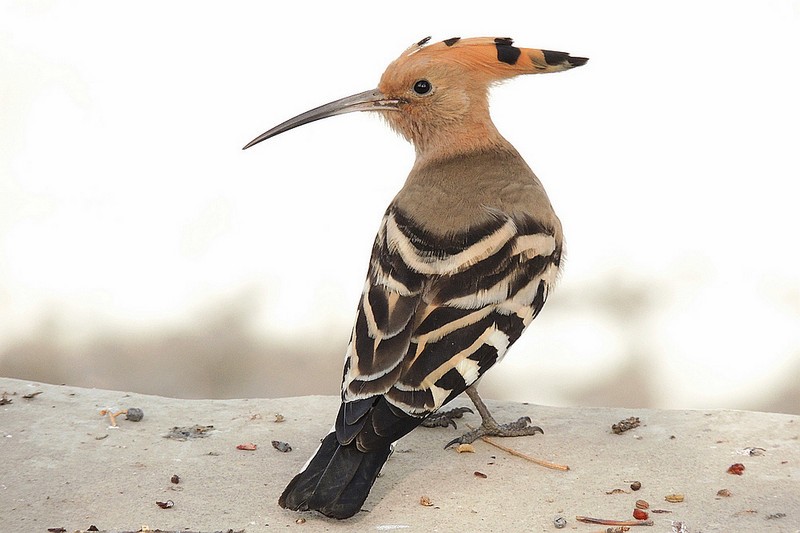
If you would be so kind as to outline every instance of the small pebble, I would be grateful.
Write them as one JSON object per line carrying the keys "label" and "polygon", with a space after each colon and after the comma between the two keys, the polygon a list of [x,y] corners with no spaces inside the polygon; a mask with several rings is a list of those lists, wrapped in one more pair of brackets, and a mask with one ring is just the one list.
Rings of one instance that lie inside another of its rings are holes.
{"label": "small pebble", "polygon": [[641,423],[639,417],[630,417],[620,421],[612,425],[612,432],[616,434],[621,434],[632,429],[639,427]]}
{"label": "small pebble", "polygon": [[280,441],[274,440],[272,441],[271,442],[272,446],[277,450],[284,453],[292,451],[291,447],[288,443]]}
{"label": "small pebble", "polygon": [[561,529],[565,528],[567,524],[567,520],[562,516],[557,516],[553,519],[554,527],[557,529]]}
{"label": "small pebble", "polygon": [[144,415],[143,414],[143,409],[131,407],[126,410],[125,419],[134,422],[138,422],[142,420]]}
{"label": "small pebble", "polygon": [[733,463],[727,470],[728,474],[739,475],[743,475],[745,468],[745,466],[741,463]]}
{"label": "small pebble", "polygon": [[759,447],[748,447],[743,450],[747,455],[754,456],[761,456],[765,455],[766,451],[766,449]]}

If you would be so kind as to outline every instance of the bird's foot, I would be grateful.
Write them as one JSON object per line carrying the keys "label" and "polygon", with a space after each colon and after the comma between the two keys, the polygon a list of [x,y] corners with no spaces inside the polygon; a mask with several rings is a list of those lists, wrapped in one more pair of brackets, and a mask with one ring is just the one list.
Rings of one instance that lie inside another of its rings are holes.
{"label": "bird's foot", "polygon": [[423,420],[421,424],[423,427],[432,428],[453,426],[453,428],[457,429],[457,425],[455,419],[463,417],[464,413],[473,413],[472,409],[465,407],[459,407],[447,411],[434,413]]}
{"label": "bird's foot", "polygon": [[533,435],[539,433],[544,434],[543,430],[538,426],[531,425],[531,420],[528,416],[518,419],[517,421],[505,424],[498,424],[491,420],[485,420],[478,428],[466,433],[460,437],[449,442],[445,447],[445,449],[458,444],[470,444],[479,438],[492,436],[497,437],[509,437]]}

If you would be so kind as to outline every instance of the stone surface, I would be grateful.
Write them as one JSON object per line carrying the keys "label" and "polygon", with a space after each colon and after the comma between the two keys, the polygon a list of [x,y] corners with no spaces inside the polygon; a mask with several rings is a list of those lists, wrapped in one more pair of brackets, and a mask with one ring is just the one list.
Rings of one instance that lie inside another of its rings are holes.
{"label": "stone surface", "polygon": [[[600,532],[608,526],[577,523],[576,515],[631,521],[636,499],[649,501],[652,527],[636,527],[632,531],[675,532],[680,521],[688,532],[800,532],[800,416],[738,411],[674,411],[631,409],[580,409],[488,402],[498,420],[504,421],[528,415],[545,430],[545,435],[502,440],[502,444],[535,457],[569,465],[567,473],[542,467],[478,441],[473,454],[442,450],[442,445],[460,433],[453,429],[419,429],[400,441],[366,503],[364,512],[347,521],[330,520],[313,513],[294,513],[278,508],[276,501],[285,484],[304,463],[329,428],[337,409],[336,397],[223,400],[180,400],[139,394],[43,384],[0,378],[0,390],[10,402],[0,406],[0,531],[34,532],[63,527],[68,532],[96,528],[101,531],[138,531],[145,526],[153,530],[205,532],[231,530],[253,532],[292,529],[298,531],[557,531],[552,520],[559,515],[567,520],[563,531]],[[118,416],[116,429],[99,411],[107,408],[115,412],[130,407],[140,408],[145,416],[137,423]],[[182,441],[165,437],[174,427],[213,426],[200,437]],[[642,425],[619,435],[612,432],[611,425],[632,416],[639,417]],[[291,444],[291,452],[280,452],[270,443],[274,440]],[[734,462],[745,466],[742,476],[726,473]],[[479,422],[476,415],[466,415],[459,430]],[[665,495],[683,493],[683,503],[667,503]],[[257,444],[254,451],[236,449],[247,442]],[[170,500],[175,504],[164,510],[155,503]],[[639,491],[629,489],[633,481],[642,483]],[[424,496],[432,505],[419,504]],[[725,488],[730,496],[717,496]]]}

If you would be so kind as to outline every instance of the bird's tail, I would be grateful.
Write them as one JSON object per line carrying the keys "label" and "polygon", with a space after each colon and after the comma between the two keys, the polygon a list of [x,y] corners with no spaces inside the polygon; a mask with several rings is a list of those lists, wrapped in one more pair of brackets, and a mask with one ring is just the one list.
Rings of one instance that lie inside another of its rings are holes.
{"label": "bird's tail", "polygon": [[372,451],[365,452],[359,451],[354,442],[342,446],[338,441],[335,432],[331,432],[323,440],[316,453],[304,469],[293,478],[280,497],[278,502],[281,507],[299,511],[315,510],[329,517],[340,519],[349,518],[358,512],[366,499],[373,484],[390,453],[390,443]]}

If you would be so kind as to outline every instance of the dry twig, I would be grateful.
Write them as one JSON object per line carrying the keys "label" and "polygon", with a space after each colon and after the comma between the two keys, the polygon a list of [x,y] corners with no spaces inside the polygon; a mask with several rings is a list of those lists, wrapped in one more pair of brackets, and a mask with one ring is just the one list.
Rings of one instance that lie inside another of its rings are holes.
{"label": "dry twig", "polygon": [[[489,437],[481,436],[481,440],[510,454],[524,459],[544,467],[557,470],[564,471],[570,470],[569,466],[555,463],[533,457],[513,449],[500,444]],[[472,426],[466,425],[472,430]]]}
{"label": "dry twig", "polygon": [[626,521],[602,519],[578,515],[576,518],[577,521],[587,523],[614,526],[653,526],[654,524],[652,520],[624,520]]}

